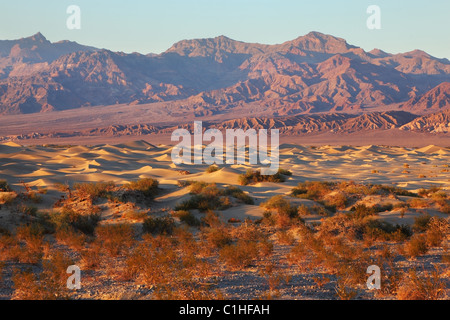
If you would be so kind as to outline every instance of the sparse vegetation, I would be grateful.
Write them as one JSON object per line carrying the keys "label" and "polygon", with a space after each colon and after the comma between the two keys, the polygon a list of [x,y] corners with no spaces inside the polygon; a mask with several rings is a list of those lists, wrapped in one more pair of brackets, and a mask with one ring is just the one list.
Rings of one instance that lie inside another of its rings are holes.
{"label": "sparse vegetation", "polygon": [[0,192],[11,192],[12,190],[11,188],[6,180],[0,180]]}
{"label": "sparse vegetation", "polygon": [[206,170],[205,172],[207,173],[211,173],[215,172],[219,170],[219,167],[216,165],[210,165]]}
{"label": "sparse vegetation", "polygon": [[84,198],[89,198],[95,200],[98,198],[105,198],[110,195],[114,188],[115,188],[115,184],[112,182],[97,182],[95,183],[76,183],[73,187],[76,191],[79,197]]}
{"label": "sparse vegetation", "polygon": [[156,234],[172,234],[173,230],[174,230],[175,226],[173,218],[165,216],[166,217],[155,217],[149,216],[151,217],[146,218],[143,223],[143,231],[147,233]]}
{"label": "sparse vegetation", "polygon": [[282,169],[281,168],[273,175],[262,175],[260,170],[255,170],[249,169],[245,174],[241,174],[238,179],[239,179],[239,183],[242,185],[247,185],[254,184],[260,182],[277,182],[275,183],[285,182],[287,176],[291,176],[292,174],[293,173],[288,170]]}
{"label": "sparse vegetation", "polygon": [[147,197],[153,199],[158,193],[158,188],[159,184],[157,180],[149,178],[144,178],[146,179],[140,179],[136,181],[133,181],[128,184],[127,184],[123,187],[128,190],[138,191],[142,193]]}
{"label": "sparse vegetation", "polygon": [[[216,287],[240,273],[261,284],[255,297],[276,298],[292,295],[290,281],[298,282],[298,275],[311,283],[308,295],[319,289],[327,298],[351,299],[368,297],[392,299],[444,299],[448,291],[443,280],[446,269],[429,272],[429,268],[404,274],[403,270],[411,265],[419,265],[432,255],[434,264],[443,267],[449,261],[447,246],[449,220],[433,216],[435,208],[444,209],[450,199],[444,189],[433,187],[421,190],[415,194],[397,187],[345,182],[304,182],[297,185],[290,194],[278,195],[264,199],[259,210],[265,211],[262,219],[235,216],[235,210],[218,212],[231,206],[248,210],[244,205],[252,205],[256,202],[247,191],[254,187],[240,188],[196,181],[184,181],[182,187],[189,187],[190,197],[173,208],[162,200],[152,201],[159,191],[157,179],[141,179],[120,187],[112,183],[91,183],[75,185],[72,191],[67,184],[59,188],[63,194],[52,210],[44,208],[50,198],[45,189],[26,186],[26,192],[1,192],[0,204],[7,203],[1,210],[10,210],[20,227],[10,230],[0,225],[0,275],[11,287],[11,299],[68,299],[73,293],[65,288],[67,264],[78,264],[85,273],[83,280],[89,285],[108,277],[115,284],[138,285],[139,294],[149,299],[213,299],[224,298]],[[382,290],[370,292],[365,289],[367,266],[374,264],[382,268]],[[385,221],[386,212],[395,217],[403,209],[409,213],[401,225]],[[282,170],[278,173],[286,178],[290,172]],[[263,193],[255,191],[255,198],[259,200]],[[259,181],[258,174],[249,178]],[[416,216],[413,225],[411,215]]]}
{"label": "sparse vegetation", "polygon": [[225,189],[221,189],[216,186],[216,184],[210,184],[202,182],[193,182],[190,186],[191,198],[181,203],[175,207],[175,211],[179,211],[181,210],[185,211],[197,209],[203,212],[210,210],[224,210],[232,206],[232,203],[230,197],[237,199],[247,204],[253,204],[253,199],[237,187],[228,187]]}

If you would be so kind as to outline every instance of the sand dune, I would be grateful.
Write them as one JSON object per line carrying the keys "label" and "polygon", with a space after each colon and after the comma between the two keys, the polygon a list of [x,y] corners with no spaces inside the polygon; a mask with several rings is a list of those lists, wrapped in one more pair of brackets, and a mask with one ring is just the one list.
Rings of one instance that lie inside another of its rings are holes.
{"label": "sand dune", "polygon": [[[70,182],[108,180],[117,182],[146,177],[154,177],[172,185],[179,180],[194,180],[238,185],[237,176],[251,167],[258,167],[247,165],[222,165],[221,170],[209,174],[205,173],[206,165],[188,165],[176,166],[171,162],[170,152],[171,148],[167,146],[156,147],[144,140],[118,145],[77,146],[68,148],[57,148],[37,146],[24,147],[11,142],[0,144],[0,177],[6,179],[13,185],[19,185],[21,180],[32,183],[42,179],[51,182],[64,180]],[[300,181],[313,180],[354,180],[358,182],[376,183],[396,185],[412,190],[437,185],[449,190],[450,175],[445,168],[450,164],[450,149],[432,145],[418,149],[398,147],[366,146],[361,147],[333,146],[311,147],[286,144],[280,146],[280,167],[293,171],[293,177],[283,186],[291,187]],[[265,183],[251,187],[256,194],[262,193]],[[188,170],[190,175],[182,175],[176,170]],[[287,191],[283,187],[271,189],[282,193]]]}
{"label": "sand dune", "polygon": [[[156,146],[144,141],[137,141],[118,145],[74,146],[70,148],[34,146],[26,147],[13,143],[0,144],[0,179],[6,179],[16,189],[23,188],[22,182],[35,186],[44,186],[53,191],[55,183],[66,183],[106,181],[113,181],[118,185],[142,178],[157,178],[165,192],[157,201],[159,206],[171,207],[189,197],[187,188],[180,189],[177,185],[179,181],[193,180],[224,185],[239,185],[238,176],[250,168],[256,169],[260,166],[240,165],[220,165],[220,170],[212,173],[205,173],[206,165],[175,165],[170,159],[171,146]],[[352,180],[359,183],[371,183],[398,186],[412,191],[437,185],[445,190],[450,190],[450,176],[448,168],[450,164],[450,149],[432,145],[418,149],[399,147],[386,147],[370,145],[361,147],[349,146],[329,146],[313,147],[290,144],[280,145],[280,167],[291,170],[293,174],[286,182],[281,184],[264,182],[240,187],[254,198],[257,204],[275,195],[288,195],[299,182],[310,181],[331,181]],[[227,209],[223,213],[225,219],[232,217],[239,219],[261,217],[263,210],[258,206],[242,206]],[[395,214],[389,218],[397,219]]]}

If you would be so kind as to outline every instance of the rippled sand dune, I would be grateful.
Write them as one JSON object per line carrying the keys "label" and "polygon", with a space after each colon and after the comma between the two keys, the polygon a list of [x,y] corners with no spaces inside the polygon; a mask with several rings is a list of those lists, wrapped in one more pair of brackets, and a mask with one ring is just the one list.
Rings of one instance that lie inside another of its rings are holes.
{"label": "rippled sand dune", "polygon": [[[223,184],[238,184],[237,177],[252,165],[223,165],[221,170],[212,174],[204,173],[206,165],[187,165],[175,166],[171,159],[171,147],[162,145],[157,147],[145,141],[136,141],[124,144],[112,145],[55,147],[47,146],[36,146],[26,147],[13,143],[0,144],[0,177],[7,180],[13,185],[19,185],[22,180],[32,186],[49,185],[59,182],[113,181],[119,184],[136,178],[151,177],[159,179],[163,187],[177,184],[178,180],[192,179]],[[353,180],[357,182],[394,185],[411,190],[438,185],[445,189],[449,189],[450,175],[447,168],[450,164],[450,149],[431,145],[423,148],[414,148],[369,146],[358,147],[340,146],[309,147],[283,143],[280,147],[280,167],[291,170],[293,175],[286,184],[274,186],[273,192],[284,193],[300,181],[315,180]],[[255,190],[269,188],[269,182],[251,187]],[[189,175],[180,175],[179,170],[189,170]]]}

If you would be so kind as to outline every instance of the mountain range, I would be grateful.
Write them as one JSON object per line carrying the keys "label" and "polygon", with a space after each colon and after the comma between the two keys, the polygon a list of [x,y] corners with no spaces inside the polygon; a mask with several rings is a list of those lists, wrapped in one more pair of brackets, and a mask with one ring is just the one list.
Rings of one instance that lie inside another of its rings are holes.
{"label": "mountain range", "polygon": [[[276,121],[297,121],[296,127],[308,131],[318,123],[317,130],[350,130],[364,125],[368,129],[375,128],[380,121],[389,127],[393,118],[398,119],[391,125],[406,130],[438,131],[448,127],[448,109],[450,105],[450,60],[434,57],[420,50],[397,54],[391,54],[378,49],[367,52],[360,48],[349,44],[344,39],[316,32],[312,32],[293,40],[274,45],[240,42],[223,36],[207,39],[182,40],[161,54],[147,54],[115,52],[82,45],[70,41],[50,42],[40,32],[28,38],[0,41],[0,116],[50,112],[97,106],[110,106],[110,112],[114,112],[114,105],[166,105],[172,115],[191,114],[199,118],[216,115],[224,115],[224,119],[239,121],[238,110],[249,110],[257,104],[257,111],[251,111],[253,121],[259,122],[263,119],[280,118]],[[445,123],[433,125],[427,116]],[[305,121],[310,121],[308,126],[302,127]]]}
{"label": "mountain range", "polygon": [[122,103],[139,104],[183,99],[190,108],[210,109],[216,112],[241,104],[256,102],[276,110],[279,115],[325,112],[363,112],[384,109],[398,109],[420,114],[439,111],[448,107],[450,98],[450,60],[438,59],[420,50],[394,55],[378,50],[367,52],[360,48],[350,45],[343,39],[315,32],[311,33],[293,40],[277,45],[268,45],[239,42],[223,36],[210,39],[184,40],[175,44],[164,53],[157,55],[127,54],[94,48],[67,41],[52,43],[39,33],[28,38],[0,41],[0,114],[32,113],[77,108],[83,106],[110,105]]}

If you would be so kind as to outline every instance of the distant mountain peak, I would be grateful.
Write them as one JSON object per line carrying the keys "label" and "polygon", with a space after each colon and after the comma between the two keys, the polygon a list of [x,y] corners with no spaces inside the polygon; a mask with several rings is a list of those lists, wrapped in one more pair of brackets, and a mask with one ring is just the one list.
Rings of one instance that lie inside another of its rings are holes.
{"label": "distant mountain peak", "polygon": [[321,33],[316,31],[312,31],[305,35],[297,38],[291,41],[286,42],[285,44],[290,44],[295,46],[302,50],[314,52],[329,53],[344,53],[352,49],[357,47],[348,44],[345,39],[326,34]]}
{"label": "distant mountain peak", "polygon": [[28,38],[24,38],[27,39],[29,39],[33,41],[44,43],[48,42],[49,44],[50,40],[49,42],[44,35],[40,32],[38,32],[32,36]]}
{"label": "distant mountain peak", "polygon": [[390,54],[380,49],[376,48],[374,49],[369,52],[370,54],[379,58],[382,58],[390,56]]}

